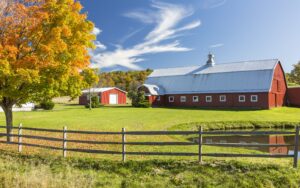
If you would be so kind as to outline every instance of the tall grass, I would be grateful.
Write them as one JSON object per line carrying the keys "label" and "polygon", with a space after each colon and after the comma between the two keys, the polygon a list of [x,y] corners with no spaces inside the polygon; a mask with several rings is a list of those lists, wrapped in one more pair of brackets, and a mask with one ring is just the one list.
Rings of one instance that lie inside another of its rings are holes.
{"label": "tall grass", "polygon": [[246,161],[214,161],[210,160],[203,164],[199,164],[196,162],[190,162],[166,160],[133,161],[129,161],[125,163],[113,161],[89,159],[87,158],[72,158],[66,159],[54,157],[27,156],[9,152],[0,151],[0,187],[6,188],[15,187],[42,188],[47,187],[147,187],[300,187],[300,170],[278,165],[253,163]]}

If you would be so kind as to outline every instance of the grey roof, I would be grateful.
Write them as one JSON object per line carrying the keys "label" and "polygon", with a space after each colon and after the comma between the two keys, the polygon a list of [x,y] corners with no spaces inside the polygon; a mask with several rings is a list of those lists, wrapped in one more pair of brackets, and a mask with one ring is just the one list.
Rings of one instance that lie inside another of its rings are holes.
{"label": "grey roof", "polygon": [[164,94],[203,93],[221,93],[244,92],[267,92],[270,90],[273,77],[274,70],[279,61],[275,59],[271,60],[249,61],[223,64],[217,64],[214,66],[206,66],[208,65],[199,66],[172,68],[154,70],[152,74],[146,80],[145,84],[155,85],[164,90]]}
{"label": "grey roof", "polygon": [[115,89],[119,90],[123,92],[127,92],[125,91],[124,91],[116,87],[104,87],[102,88],[93,88],[87,89],[82,91],[82,93],[90,93],[88,92],[95,93],[100,93],[110,90]]}
{"label": "grey roof", "polygon": [[147,84],[143,84],[142,86],[146,87],[149,91],[151,95],[163,95],[165,93],[163,89],[164,88],[161,88],[155,85]]}

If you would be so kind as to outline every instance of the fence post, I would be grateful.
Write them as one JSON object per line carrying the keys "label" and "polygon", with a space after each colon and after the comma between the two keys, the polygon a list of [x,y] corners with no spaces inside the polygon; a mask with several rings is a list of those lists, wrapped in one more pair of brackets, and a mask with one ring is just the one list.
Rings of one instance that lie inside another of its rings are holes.
{"label": "fence post", "polygon": [[18,129],[18,152],[21,152],[22,150],[22,123],[20,123]]}
{"label": "fence post", "polygon": [[67,147],[67,128],[65,125],[63,128],[63,157],[66,157],[67,155],[67,149],[66,151]]}
{"label": "fence post", "polygon": [[125,151],[126,153],[126,148],[125,143],[126,139],[125,134],[125,128],[122,128],[122,161],[125,162],[126,158]]}
{"label": "fence post", "polygon": [[294,168],[297,168],[298,164],[298,156],[299,140],[299,126],[296,127],[295,135],[294,154]]}
{"label": "fence post", "polygon": [[199,149],[198,147],[199,151],[198,150],[199,154],[198,158],[199,157],[198,159],[200,164],[201,162],[202,164],[202,140],[203,142],[202,138],[202,134],[203,130],[202,126],[200,126],[199,131],[198,139],[198,143]]}

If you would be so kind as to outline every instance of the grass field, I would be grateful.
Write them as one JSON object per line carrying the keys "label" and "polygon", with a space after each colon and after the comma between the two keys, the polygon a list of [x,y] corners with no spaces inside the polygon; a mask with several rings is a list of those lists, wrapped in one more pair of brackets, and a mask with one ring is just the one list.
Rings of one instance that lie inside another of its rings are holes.
{"label": "grass field", "polygon": [[[0,187],[76,187],[80,185],[87,187],[198,187],[299,187],[300,171],[293,169],[291,159],[225,158],[221,159],[204,157],[204,164],[200,165],[196,162],[198,157],[129,156],[127,163],[120,163],[121,155],[97,155],[68,152],[68,159],[61,159],[61,151],[52,151],[26,147],[23,148],[23,155],[16,154],[17,147],[12,145],[0,144]],[[127,106],[108,106],[96,109],[90,110],[78,105],[57,105],[53,111],[18,112],[14,113],[15,125],[22,122],[25,127],[51,128],[60,129],[64,126],[68,126],[68,130],[73,129],[107,131],[120,131],[123,126],[128,130],[189,130],[196,129],[198,125],[203,125],[207,128],[213,129],[222,128],[292,126],[299,124],[300,120],[300,108],[287,108],[287,107],[268,110],[229,110],[162,108],[134,108]],[[139,146],[128,146],[126,151],[152,151],[175,152],[198,152],[198,146],[155,147]],[[204,153],[218,152],[225,153],[261,153],[255,150],[240,148],[230,148],[206,146],[202,148]],[[177,141],[186,139],[185,137],[171,136],[157,136],[153,137],[129,136],[126,141]],[[69,134],[68,139],[78,139],[104,141],[121,141],[120,136],[106,136],[75,135]],[[68,148],[82,148],[120,151],[122,146],[110,145],[95,146],[69,143]],[[61,147],[61,143],[52,143],[28,139],[23,139],[24,142]],[[45,133],[40,136],[51,136],[61,138],[62,134],[54,134]],[[0,112],[0,124],[4,124],[4,115]]]}
{"label": "grass field", "polygon": [[254,164],[250,162],[230,161],[208,161],[201,165],[196,162],[186,161],[174,161],[170,160],[166,161],[151,160],[147,161],[131,161],[124,163],[112,161],[76,158],[65,159],[47,156],[48,157],[18,155],[14,153],[6,152],[0,150],[0,187],[8,188],[13,187],[19,187],[38,188],[51,187],[70,188],[79,186],[83,187],[271,187],[299,187],[300,183],[300,170],[273,164]]}
{"label": "grass field", "polygon": [[[16,125],[22,122],[23,126],[32,127],[58,128],[61,129],[64,125],[71,129],[98,130],[108,130],[119,131],[122,127],[126,127],[127,130],[166,130],[173,127],[185,124],[189,125],[198,124],[208,125],[213,123],[216,125],[211,125],[210,128],[218,127],[233,126],[236,121],[236,126],[243,126],[260,125],[270,126],[278,123],[287,124],[300,123],[300,108],[290,108],[286,107],[269,110],[223,110],[203,109],[191,108],[187,109],[173,108],[133,108],[129,106],[118,106],[106,107],[90,110],[78,105],[56,105],[55,109],[51,111],[16,112],[14,114],[14,124]],[[0,112],[0,124],[4,124],[5,122],[4,114]],[[184,129],[191,129],[194,127],[184,127]]]}
{"label": "grass field", "polygon": [[[14,113],[15,124],[22,122],[23,126],[30,127],[49,128],[62,129],[63,126],[67,126],[69,130],[72,129],[106,131],[120,131],[123,126],[128,130],[189,130],[196,129],[198,125],[203,125],[207,128],[216,128],[251,127],[256,126],[260,127],[281,126],[292,126],[300,123],[300,108],[278,108],[270,110],[223,110],[201,109],[192,108],[188,109],[172,108],[133,108],[129,106],[118,106],[104,107],[90,110],[78,105],[65,105],[61,104],[56,106],[54,110],[48,111],[18,112]],[[197,146],[188,146],[156,147],[150,146],[128,146],[127,151],[150,151],[197,152]],[[128,136],[126,141],[183,141],[187,139],[186,137],[172,136]],[[98,141],[121,141],[120,135],[98,136],[68,134],[69,139],[91,140]],[[205,146],[203,152],[215,152],[252,153],[256,151],[239,148],[227,148],[213,147]],[[121,146],[117,145],[105,145],[95,146],[84,144],[76,144],[69,143],[68,147],[78,148],[99,149],[121,151]],[[23,138],[25,142],[61,147],[61,143],[55,142],[51,143]],[[168,159],[168,157],[161,157],[155,156],[151,157],[135,156],[131,156],[128,158],[133,160],[148,159]],[[120,160],[120,156],[102,155],[98,155],[99,158]],[[50,136],[60,138],[62,135],[58,133],[39,133],[39,136]],[[25,147],[24,152],[29,154],[41,150]],[[178,157],[174,158],[169,157],[169,159],[182,159],[197,160],[197,157]],[[4,124],[3,112],[0,116],[0,124]],[[61,152],[49,152],[49,154],[61,155]],[[82,155],[72,152],[68,155],[75,156]],[[95,157],[95,155],[84,154],[84,156],[91,157]],[[291,165],[289,159],[283,162]],[[30,134],[27,130],[22,134]],[[2,146],[11,149],[12,146]],[[16,151],[16,146],[11,150]],[[34,131],[33,135],[38,134]]]}

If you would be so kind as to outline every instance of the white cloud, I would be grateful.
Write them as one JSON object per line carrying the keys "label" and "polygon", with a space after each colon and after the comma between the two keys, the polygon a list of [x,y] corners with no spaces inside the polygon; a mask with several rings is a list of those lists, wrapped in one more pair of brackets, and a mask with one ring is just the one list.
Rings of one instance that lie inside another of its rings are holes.
{"label": "white cloud", "polygon": [[93,34],[96,36],[96,40],[94,42],[95,47],[96,47],[95,51],[104,50],[106,49],[106,46],[99,41],[98,42],[97,37],[102,31],[102,30],[96,27],[94,27],[92,33]]}
{"label": "white cloud", "polygon": [[137,10],[139,11],[134,11],[125,13],[124,16],[130,18],[135,19],[143,23],[148,23],[146,24],[154,23],[156,19],[156,18],[155,14],[151,11],[143,10]]}
{"label": "white cloud", "polygon": [[169,41],[183,34],[179,32],[181,32],[193,29],[200,26],[201,22],[198,20],[194,21],[182,26],[178,26],[183,19],[193,14],[193,10],[189,7],[172,4],[158,2],[154,2],[152,6],[155,11],[136,11],[130,12],[125,14],[125,16],[136,19],[144,23],[151,24],[155,24],[154,29],[145,36],[144,40],[137,44],[131,47],[125,49],[121,46],[119,46],[113,51],[107,51],[96,53],[92,53],[92,66],[97,68],[112,67],[117,65],[125,67],[131,69],[141,69],[136,63],[146,60],[142,56],[149,54],[153,54],[167,52],[182,52],[191,50],[192,49],[181,46],[180,41]]}
{"label": "white cloud", "polygon": [[102,30],[96,27],[94,27],[92,33],[93,34],[97,36],[98,35],[102,32]]}
{"label": "white cloud", "polygon": [[224,46],[224,44],[222,43],[217,43],[219,44],[214,44],[209,46],[209,48],[218,48]]}
{"label": "white cloud", "polygon": [[202,8],[205,9],[211,9],[219,7],[224,5],[227,1],[228,0],[203,0],[202,3]]}

